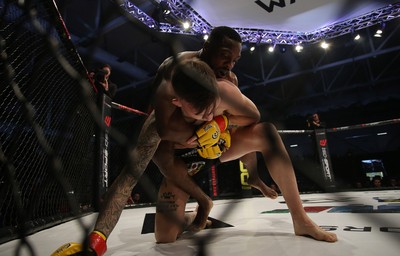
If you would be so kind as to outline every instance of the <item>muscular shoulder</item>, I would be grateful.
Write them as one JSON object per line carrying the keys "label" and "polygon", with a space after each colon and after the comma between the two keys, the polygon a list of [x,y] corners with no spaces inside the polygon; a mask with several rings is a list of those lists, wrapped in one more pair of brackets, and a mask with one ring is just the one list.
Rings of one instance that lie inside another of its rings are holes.
{"label": "muscular shoulder", "polygon": [[219,91],[220,91],[221,96],[225,95],[227,93],[235,91],[236,92],[240,92],[237,85],[236,85],[232,82],[226,79],[217,79]]}
{"label": "muscular shoulder", "polygon": [[170,58],[165,59],[161,65],[159,67],[157,73],[157,75],[163,77],[161,78],[170,80],[173,64],[173,57],[168,57]]}
{"label": "muscular shoulder", "polygon": [[244,103],[243,101],[245,97],[237,86],[233,83],[232,82],[225,79],[218,79],[218,87],[221,100],[220,107],[225,107],[230,106],[227,108],[229,108],[235,105],[240,105]]}
{"label": "muscular shoulder", "polygon": [[242,94],[241,93],[237,86],[228,80],[224,79],[218,79],[217,81],[218,85],[218,89],[221,100],[218,107],[217,106],[218,112],[225,111],[228,105],[229,106],[232,102],[232,98],[235,103],[239,96],[239,98],[240,98]]}
{"label": "muscular shoulder", "polygon": [[238,86],[238,80],[236,74],[234,72],[230,71],[227,76],[227,79],[231,82],[236,86]]}
{"label": "muscular shoulder", "polygon": [[[160,66],[157,73],[161,75],[162,75],[163,78],[169,80],[171,79],[172,72],[175,62],[174,60],[174,56],[171,56],[164,60],[162,64]],[[176,56],[177,60],[180,61],[189,59],[197,57],[197,51],[187,51],[179,53]]]}
{"label": "muscular shoulder", "polygon": [[198,56],[198,51],[184,51],[186,52],[182,52],[178,54],[177,53],[178,60],[185,60],[195,58],[199,57]]}

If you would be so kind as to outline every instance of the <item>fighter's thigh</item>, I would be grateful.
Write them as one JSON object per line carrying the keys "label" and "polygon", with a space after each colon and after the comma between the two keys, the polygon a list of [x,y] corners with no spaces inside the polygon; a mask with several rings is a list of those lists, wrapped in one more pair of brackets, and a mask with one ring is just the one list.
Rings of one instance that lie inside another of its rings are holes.
{"label": "fighter's thigh", "polygon": [[187,201],[189,197],[188,194],[183,191],[175,185],[164,178],[159,190],[156,210],[155,223],[155,235],[157,243],[167,243],[174,242],[177,238],[183,231],[183,226],[185,214],[185,209]]}
{"label": "fighter's thigh", "polygon": [[237,128],[231,132],[231,147],[225,152],[223,154],[220,158],[221,162],[224,162],[240,158],[242,156],[247,154],[247,153],[259,151],[261,149],[263,141],[261,137],[262,137],[262,130],[260,125],[256,125],[252,126],[246,127],[241,127]]}

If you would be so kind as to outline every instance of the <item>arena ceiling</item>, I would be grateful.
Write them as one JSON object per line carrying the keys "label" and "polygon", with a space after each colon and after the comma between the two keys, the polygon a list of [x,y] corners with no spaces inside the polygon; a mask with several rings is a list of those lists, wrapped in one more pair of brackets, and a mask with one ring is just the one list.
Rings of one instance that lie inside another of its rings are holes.
{"label": "arena ceiling", "polygon": [[216,1],[210,0],[202,0],[200,1],[187,1],[192,7],[201,16],[209,23],[214,26],[227,25],[237,28],[258,29],[282,31],[288,31],[311,32],[326,26],[360,16],[388,5],[388,1],[342,0],[286,0],[276,1],[264,0],[259,1],[249,0],[245,1],[241,0],[220,0]]}
{"label": "arena ceiling", "polygon": [[[354,109],[374,103],[383,106],[382,102],[391,102],[390,108],[380,107],[376,109],[377,114],[383,111],[391,118],[390,109],[399,105],[400,90],[397,85],[400,80],[400,21],[400,3],[395,1],[337,0],[261,0],[257,1],[231,0],[167,0],[174,16],[170,17],[161,16],[157,11],[161,0],[132,0],[128,1],[96,0],[59,0],[57,3],[73,41],[88,68],[97,63],[109,63],[113,68],[112,80],[118,85],[119,89],[115,101],[136,108],[143,110],[148,102],[148,88],[160,63],[175,51],[200,49],[203,43],[202,33],[207,32],[213,27],[222,25],[231,26],[238,30],[245,41],[241,59],[234,70],[238,77],[241,90],[258,105],[262,113],[267,113],[266,118],[283,119],[289,116],[303,116],[314,111],[325,112],[352,107]],[[179,22],[188,17],[194,19],[202,26],[188,31],[181,29]],[[378,28],[383,28],[384,32],[381,38],[372,37]],[[326,50],[320,48],[319,43],[325,40],[330,44],[330,48]],[[296,43],[303,43],[303,51],[299,53],[294,49]],[[171,49],[171,40],[179,43],[176,48]],[[272,54],[266,50],[270,45],[276,48]],[[357,34],[361,34],[361,40],[356,42],[353,38]],[[254,52],[249,51],[250,46],[257,46]],[[290,41],[294,38],[299,41]]]}

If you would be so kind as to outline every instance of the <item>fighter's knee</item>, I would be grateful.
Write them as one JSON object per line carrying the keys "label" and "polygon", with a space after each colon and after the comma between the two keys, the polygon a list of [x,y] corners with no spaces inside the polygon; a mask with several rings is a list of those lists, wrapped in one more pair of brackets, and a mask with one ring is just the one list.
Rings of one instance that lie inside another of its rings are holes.
{"label": "fighter's knee", "polygon": [[155,239],[157,243],[172,243],[176,241],[179,234],[179,228],[178,228],[175,226],[166,225],[169,223],[163,223],[156,219],[155,230]]}
{"label": "fighter's knee", "polygon": [[166,235],[160,234],[155,234],[156,243],[172,243],[176,241],[177,237],[177,236]]}
{"label": "fighter's knee", "polygon": [[278,130],[276,126],[274,124],[270,123],[265,123],[264,129],[271,137],[271,135],[274,136],[279,136]]}
{"label": "fighter's knee", "polygon": [[279,147],[281,146],[282,142],[281,138],[275,125],[271,123],[262,123],[261,129],[261,133],[262,133],[260,136],[265,143],[269,148],[270,150],[278,146]]}
{"label": "fighter's knee", "polygon": [[262,122],[264,123],[261,123],[263,130],[269,133],[273,133],[277,132],[277,129],[275,125],[271,123],[266,122]]}

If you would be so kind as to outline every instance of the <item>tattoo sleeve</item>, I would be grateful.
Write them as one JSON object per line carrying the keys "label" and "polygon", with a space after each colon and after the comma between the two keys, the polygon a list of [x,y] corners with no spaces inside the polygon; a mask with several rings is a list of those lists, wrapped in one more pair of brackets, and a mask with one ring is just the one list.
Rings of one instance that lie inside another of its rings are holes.
{"label": "tattoo sleeve", "polygon": [[116,225],[128,199],[139,178],[140,178],[154,154],[160,141],[156,128],[154,115],[150,115],[144,124],[138,140],[137,145],[128,152],[128,162],[111,186],[106,194],[104,202],[99,214],[95,227],[95,229],[103,233],[107,238]]}

